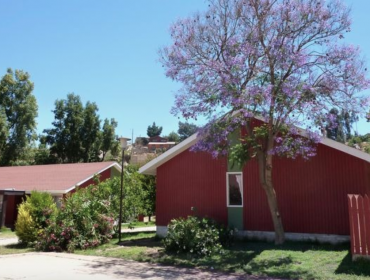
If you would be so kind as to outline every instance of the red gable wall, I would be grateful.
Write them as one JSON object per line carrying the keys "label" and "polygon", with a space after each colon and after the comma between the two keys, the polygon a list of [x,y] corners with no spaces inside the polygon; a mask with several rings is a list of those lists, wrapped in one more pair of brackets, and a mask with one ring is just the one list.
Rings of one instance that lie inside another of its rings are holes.
{"label": "red gable wall", "polygon": [[182,216],[183,217],[193,214],[190,207],[196,207],[196,214],[203,216],[207,216],[212,217],[220,222],[227,223],[226,193],[225,176],[227,169],[227,164],[225,159],[213,160],[209,154],[185,151],[161,166],[157,170],[157,185],[156,218],[157,225],[166,226],[171,219]]}
{"label": "red gable wall", "polygon": [[[274,163],[274,183],[286,233],[287,232],[334,234],[349,235],[349,230],[347,197],[348,193],[370,194],[370,164],[364,161],[324,145],[320,144],[318,148],[318,155],[307,162],[303,160],[276,159]],[[227,224],[226,189],[226,176],[227,164],[225,159],[213,160],[209,154],[185,151],[161,166],[157,170],[157,208],[156,212],[157,224],[161,226],[167,225],[171,219],[192,214],[190,208],[193,206],[197,207],[199,215],[212,217]],[[258,181],[258,171],[256,161],[250,161],[243,170],[244,193],[244,226],[245,230],[266,231],[274,231],[265,195]]]}
{"label": "red gable wall", "polygon": [[[111,178],[111,169],[115,167],[112,167],[98,174],[100,175],[99,178],[100,182],[102,182],[110,178]],[[80,185],[79,188],[84,188],[90,185],[95,185],[94,178],[92,178],[88,180]],[[68,193],[74,193],[76,190],[77,189],[73,189],[73,190]]]}

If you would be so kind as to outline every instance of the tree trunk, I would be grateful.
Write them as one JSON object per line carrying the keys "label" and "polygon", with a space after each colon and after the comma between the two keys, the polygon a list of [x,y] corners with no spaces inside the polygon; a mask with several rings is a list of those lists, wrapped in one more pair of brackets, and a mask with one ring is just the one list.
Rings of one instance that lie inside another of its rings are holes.
{"label": "tree trunk", "polygon": [[275,233],[275,244],[283,244],[285,240],[284,228],[283,227],[282,220],[279,209],[278,205],[277,198],[275,191],[273,187],[272,176],[272,155],[267,155],[261,151],[258,155],[259,172],[260,182],[266,194],[271,215],[274,227]]}

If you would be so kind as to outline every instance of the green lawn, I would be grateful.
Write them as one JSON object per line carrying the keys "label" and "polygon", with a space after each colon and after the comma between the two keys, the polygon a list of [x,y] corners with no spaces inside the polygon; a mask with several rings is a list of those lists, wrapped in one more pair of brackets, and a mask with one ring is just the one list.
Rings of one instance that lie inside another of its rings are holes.
{"label": "green lawn", "polygon": [[26,246],[22,244],[9,244],[11,245],[0,246],[0,255],[14,254],[18,254],[35,251],[34,249]]}
{"label": "green lawn", "polygon": [[[9,244],[11,245],[0,246],[0,255],[13,254],[29,252],[34,251],[33,249],[21,244]],[[9,238],[13,238],[17,237],[15,233],[9,229],[4,227],[0,229],[0,239]]]}
{"label": "green lawn", "polygon": [[0,239],[9,238],[15,238],[16,236],[15,232],[14,232],[10,229],[9,228],[1,227],[0,230]]}
{"label": "green lawn", "polygon": [[[236,273],[300,279],[365,279],[370,280],[370,261],[362,261],[352,262],[349,250],[349,244],[337,246],[298,242],[288,242],[281,246],[276,246],[272,243],[253,241],[236,242],[232,247],[224,250],[223,254],[200,258],[187,254],[176,255],[164,252],[161,241],[152,233],[124,233],[120,247],[117,239],[113,239],[108,243],[93,249],[83,250],[77,250],[75,254],[93,255],[119,258],[172,265],[195,267]],[[0,255],[29,252],[33,249],[16,244],[4,246],[0,246]]]}
{"label": "green lawn", "polygon": [[285,278],[312,279],[370,279],[370,261],[364,261],[352,262],[349,252],[349,244],[345,245],[336,246],[297,242],[288,242],[281,246],[276,246],[272,243],[252,241],[237,242],[230,248],[224,251],[224,253],[210,257],[198,258],[187,254],[178,255],[165,253],[160,241],[152,233],[142,233],[140,234],[125,234],[123,240],[122,246],[117,246],[117,239],[114,239],[109,243],[92,250],[81,251],[75,252],[78,254],[83,254],[103,256],[174,265],[186,266],[245,274],[271,276]]}

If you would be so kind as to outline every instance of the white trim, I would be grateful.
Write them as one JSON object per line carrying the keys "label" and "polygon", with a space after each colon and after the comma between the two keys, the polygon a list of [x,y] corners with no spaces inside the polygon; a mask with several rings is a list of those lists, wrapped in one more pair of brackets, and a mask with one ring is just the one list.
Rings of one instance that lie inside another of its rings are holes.
{"label": "white trim", "polygon": [[156,175],[156,169],[163,164],[182,152],[186,150],[195,144],[197,140],[197,132],[182,142],[168,150],[164,153],[159,156],[146,164],[139,169],[139,172],[143,174],[152,175]]}
{"label": "white trim", "polygon": [[166,237],[168,230],[167,226],[156,226],[156,235],[160,237],[164,237],[162,238]]}
{"label": "white trim", "polygon": [[65,194],[73,190],[77,187],[94,177],[97,174],[99,174],[112,167],[114,167],[119,171],[121,171],[121,166],[116,162],[115,162],[110,165],[99,171],[90,176],[79,182],[73,186],[68,189],[64,191],[64,195]]}
{"label": "white trim", "polygon": [[[197,140],[197,132],[179,144],[166,151],[166,152],[146,164],[139,169],[140,173],[148,175],[156,175],[157,168],[168,161],[182,152],[186,150],[195,144]],[[323,137],[319,143],[332,148],[340,151],[347,154],[365,161],[370,163],[370,155],[364,152],[348,146],[342,143],[333,140],[328,138]],[[298,133],[302,136],[307,137],[307,131],[299,128]],[[255,119],[262,120],[261,118],[255,117]]]}
{"label": "white trim", "polygon": [[[315,242],[324,243],[337,244],[346,243],[350,241],[350,236],[346,235],[326,234],[304,233],[297,233],[285,232],[285,239],[289,241],[302,241]],[[275,240],[275,232],[267,231],[256,231],[243,230],[235,232],[235,237],[242,239],[260,240],[267,241],[271,242]]]}
{"label": "white trim", "polygon": [[[34,191],[42,192],[46,192],[51,194],[52,195],[56,195],[63,196],[61,195],[65,194],[67,193],[63,190],[36,190]],[[32,194],[30,193],[34,190],[28,190],[30,191],[25,191],[25,194]]]}
{"label": "white trim", "polygon": [[[226,203],[227,207],[234,208],[242,208],[244,206],[243,191],[244,186],[243,183],[243,173],[241,172],[226,172],[226,191],[227,195],[226,197],[227,201]],[[233,175],[233,174],[237,175],[241,175],[241,190],[240,188],[241,194],[242,204],[240,205],[230,205],[229,202],[229,176],[227,175]]]}
{"label": "white trim", "polygon": [[370,154],[366,153],[362,151],[346,145],[342,143],[338,142],[328,138],[322,138],[320,143],[318,144],[322,144],[328,146],[332,148],[343,152],[352,156],[356,157],[365,161],[370,162]]}
{"label": "white trim", "polygon": [[[337,244],[346,243],[350,241],[350,237],[347,235],[323,234],[299,233],[294,233],[287,232],[285,235],[286,240],[295,241],[300,241],[317,242],[324,243]],[[255,240],[259,240],[272,242],[275,238],[275,232],[263,231],[254,231],[240,230],[235,232],[235,237],[239,239]],[[160,237],[166,237],[168,230],[167,226],[157,226],[156,234]]]}
{"label": "white trim", "polygon": [[149,142],[148,145],[174,145],[177,143],[175,142]]}

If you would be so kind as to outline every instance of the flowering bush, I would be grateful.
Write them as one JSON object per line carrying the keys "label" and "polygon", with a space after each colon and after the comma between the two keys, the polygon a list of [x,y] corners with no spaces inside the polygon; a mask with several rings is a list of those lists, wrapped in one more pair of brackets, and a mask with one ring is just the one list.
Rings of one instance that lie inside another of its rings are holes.
{"label": "flowering bush", "polygon": [[[45,251],[67,251],[72,252],[76,249],[86,249],[90,247],[95,247],[106,242],[112,238],[113,224],[114,220],[110,210],[109,192],[105,192],[107,190],[101,189],[93,185],[83,189],[79,189],[74,194],[69,196],[65,199],[57,216],[53,219],[47,221],[49,225],[39,237],[36,248]],[[106,193],[106,198],[104,194]]]}
{"label": "flowering bush", "polygon": [[18,209],[18,214],[17,221],[15,225],[15,231],[18,237],[22,243],[29,244],[36,241],[38,234],[44,230],[48,226],[47,221],[54,216],[57,211],[56,205],[52,197],[49,193],[42,192],[32,191],[30,196],[27,196],[26,201],[22,202]]}
{"label": "flowering bush", "polygon": [[166,251],[171,252],[187,252],[203,256],[207,256],[221,251],[223,246],[229,246],[231,243],[233,235],[233,231],[217,223],[213,220],[206,218],[200,218],[192,216],[188,216],[188,219],[180,218],[172,220],[168,227],[168,232],[166,237],[163,241],[164,246]]}

